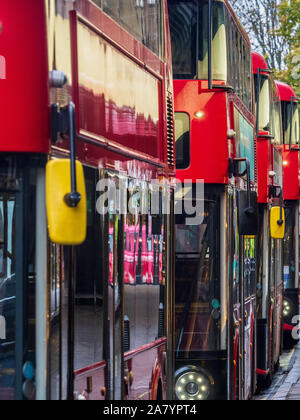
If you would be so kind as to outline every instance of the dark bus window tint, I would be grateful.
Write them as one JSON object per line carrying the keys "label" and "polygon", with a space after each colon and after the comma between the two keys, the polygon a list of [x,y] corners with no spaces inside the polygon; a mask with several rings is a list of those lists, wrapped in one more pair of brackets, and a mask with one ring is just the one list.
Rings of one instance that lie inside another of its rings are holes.
{"label": "dark bus window tint", "polygon": [[92,0],[93,4],[94,3],[99,7],[101,7],[101,0]]}
{"label": "dark bus window tint", "polygon": [[174,79],[192,79],[197,78],[196,53],[197,45],[197,7],[195,1],[179,2],[172,1],[168,2],[169,10],[169,15],[171,35]]}
{"label": "dark bus window tint", "polygon": [[[282,126],[283,132],[284,144],[289,144],[291,139],[291,144],[297,144],[299,141],[299,122],[298,103],[294,103],[292,109],[291,102],[284,101],[281,103],[282,113]],[[292,134],[291,131],[291,120],[292,122]]]}
{"label": "dark bus window tint", "polygon": [[188,114],[182,113],[175,113],[175,129],[176,151],[176,169],[185,169],[189,167],[190,163],[190,119]]}

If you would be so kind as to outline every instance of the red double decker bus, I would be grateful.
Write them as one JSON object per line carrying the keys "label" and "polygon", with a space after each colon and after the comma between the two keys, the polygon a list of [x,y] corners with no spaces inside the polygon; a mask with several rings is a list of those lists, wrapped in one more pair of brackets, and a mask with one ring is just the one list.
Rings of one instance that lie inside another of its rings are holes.
{"label": "red double decker bus", "polygon": [[299,169],[299,119],[298,108],[299,100],[296,96],[295,91],[288,85],[284,83],[275,81],[280,94],[282,114],[283,138],[283,144],[280,148],[283,161],[283,192],[286,216],[286,232],[284,241],[283,264],[284,292],[283,313],[284,345],[288,347],[294,344],[297,340],[297,334],[293,337],[293,329],[299,320],[295,316],[299,315],[299,209],[300,190]]}
{"label": "red double decker bus", "polygon": [[[177,177],[185,186],[176,192],[179,203],[183,199],[199,204],[198,220],[202,219],[202,223],[187,222],[188,214],[176,215],[176,255],[175,276],[176,334],[174,388],[174,396],[178,399],[202,400],[207,399],[249,399],[256,387],[256,331],[255,327],[256,311],[256,236],[258,232],[257,185],[255,143],[255,123],[251,50],[249,40],[232,9],[227,1],[183,0],[168,0],[172,45],[175,105],[175,126]],[[199,185],[204,185],[204,194],[198,193]]]}
{"label": "red double decker bus", "polygon": [[[169,194],[171,212],[142,213],[140,203],[149,201],[155,183],[164,178],[169,179],[175,175],[173,120],[173,91],[167,4],[165,0],[139,0],[13,1],[0,0],[0,89],[1,93],[0,166],[0,399],[161,399],[166,397],[166,354],[169,350],[167,337],[171,343],[170,316],[166,309],[171,296],[173,233],[173,193]],[[120,196],[125,189],[128,201],[134,201],[135,212],[120,211]],[[102,180],[108,185],[107,212],[101,212]],[[71,189],[59,202],[61,181]],[[66,162],[68,170],[53,172],[53,168],[62,168]],[[58,221],[62,222],[57,232],[52,225]],[[164,195],[165,187],[158,187],[160,196]]]}
{"label": "red double decker bus", "polygon": [[[257,295],[258,299],[257,316],[257,361],[258,385],[263,386],[270,384],[275,370],[278,367],[282,341],[283,268],[282,259],[282,246],[284,231],[283,186],[283,174],[282,157],[279,150],[283,142],[281,119],[281,109],[279,93],[274,80],[266,62],[260,54],[252,53],[256,97],[257,141],[257,179],[259,210],[259,226],[257,260]],[[275,206],[281,208],[282,231],[281,238],[272,238],[271,214]]]}

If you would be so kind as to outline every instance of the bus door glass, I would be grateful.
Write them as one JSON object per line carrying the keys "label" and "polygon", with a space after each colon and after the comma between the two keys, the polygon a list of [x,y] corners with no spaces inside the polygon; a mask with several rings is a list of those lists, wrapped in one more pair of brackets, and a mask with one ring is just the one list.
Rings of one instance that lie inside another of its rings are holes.
{"label": "bus door glass", "polygon": [[[131,246],[124,250],[124,260],[125,265],[124,274],[124,347],[125,354],[124,363],[124,376],[130,379],[125,388],[125,399],[149,399],[154,394],[149,394],[149,380],[157,368],[156,359],[162,350],[163,344],[156,342],[164,336],[164,304],[165,286],[160,277],[162,269],[160,265],[163,246],[164,220],[161,214],[155,217],[144,211],[144,205],[150,198],[150,184],[136,180],[129,180],[129,207],[125,220],[125,229],[132,234]],[[157,383],[151,384],[151,388],[156,387],[160,394],[161,386]]]}
{"label": "bus door glass", "polygon": [[107,288],[107,299],[108,312],[107,323],[108,339],[107,341],[108,347],[105,351],[107,355],[107,381],[108,389],[107,398],[114,400],[119,400],[123,399],[123,323],[123,290],[124,268],[124,215],[121,214],[120,202],[120,196],[122,189],[122,179],[117,174],[108,172],[109,187],[108,208],[108,215],[107,213],[108,224],[105,230],[108,229],[105,233],[108,239],[108,250],[109,272]]}
{"label": "bus door glass", "polygon": [[285,235],[283,245],[283,262],[284,268],[283,266],[284,276],[284,289],[290,289],[294,288],[295,280],[295,260],[294,237],[295,226],[294,213],[294,206],[286,206],[285,209],[286,220],[285,229]]}
{"label": "bus door glass", "polygon": [[248,236],[244,236],[243,269],[244,280],[243,295],[243,309],[244,313],[241,319],[244,319],[243,332],[243,341],[242,339],[243,348],[241,354],[244,354],[244,397],[249,397],[251,390],[251,382],[254,357],[253,349],[255,309],[256,279],[256,237]]}
{"label": "bus door glass", "polygon": [[16,316],[15,312],[16,306],[15,260],[13,251],[14,247],[15,231],[14,215],[15,207],[15,195],[0,191],[0,400],[5,399],[14,399],[15,393],[15,366],[16,362],[15,357],[15,328]]}
{"label": "bus door glass", "polygon": [[177,354],[184,352],[187,357],[192,357],[193,352],[210,351],[220,350],[220,326],[218,317],[214,316],[215,309],[219,310],[220,294],[220,289],[217,259],[217,233],[216,222],[217,214],[216,203],[206,201],[204,222],[200,225],[186,225],[177,215],[176,226],[176,261],[175,274],[176,278],[175,289],[176,315],[176,332]]}
{"label": "bus door glass", "polygon": [[[33,158],[18,156],[2,156],[0,160],[0,400],[20,400],[25,399],[30,400],[35,398],[35,262],[36,180],[37,176],[36,169],[37,164],[41,162]],[[28,368],[31,373],[30,378],[23,371],[24,367]]]}

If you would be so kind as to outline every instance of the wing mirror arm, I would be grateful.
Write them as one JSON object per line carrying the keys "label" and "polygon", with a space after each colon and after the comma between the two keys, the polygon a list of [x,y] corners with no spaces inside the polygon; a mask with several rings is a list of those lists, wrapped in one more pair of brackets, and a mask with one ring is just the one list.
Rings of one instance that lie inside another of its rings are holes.
{"label": "wing mirror arm", "polygon": [[[235,177],[241,177],[245,175],[247,175],[247,190],[248,204],[248,208],[244,211],[248,214],[254,214],[254,209],[251,204],[251,191],[250,170],[250,163],[248,158],[234,158],[233,161],[233,166],[234,168],[233,173]],[[245,171],[241,173],[239,170],[239,163],[241,162],[245,162],[246,167]]]}
{"label": "wing mirror arm", "polygon": [[69,131],[70,147],[70,153],[71,175],[71,192],[65,195],[64,200],[66,204],[70,207],[77,207],[77,206],[81,199],[81,195],[77,192],[76,169],[76,161],[75,138],[75,106],[73,102],[70,102],[68,106]]}
{"label": "wing mirror arm", "polygon": [[278,186],[271,186],[270,195],[270,197],[277,198],[278,198],[277,190],[279,189],[280,191],[279,195],[280,201],[280,213],[278,221],[277,219],[277,224],[280,226],[282,226],[284,222],[283,217],[283,189],[282,187],[277,185]]}
{"label": "wing mirror arm", "polygon": [[283,189],[282,187],[278,187],[280,188],[280,218],[277,222],[278,225],[281,226],[282,226],[284,222],[283,219]]}

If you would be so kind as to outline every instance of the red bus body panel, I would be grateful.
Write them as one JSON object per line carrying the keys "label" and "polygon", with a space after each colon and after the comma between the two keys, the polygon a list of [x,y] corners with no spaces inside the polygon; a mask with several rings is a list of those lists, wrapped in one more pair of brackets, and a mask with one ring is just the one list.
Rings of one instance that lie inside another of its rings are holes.
{"label": "red bus body panel", "polygon": [[33,0],[25,2],[21,0],[10,1],[0,0],[0,20],[2,27],[0,34],[0,56],[1,60],[0,89],[1,100],[0,105],[1,125],[0,148],[1,152],[22,152],[49,153],[49,117],[48,84],[48,58],[46,46],[47,39],[46,30],[46,22],[44,8],[44,2]]}
{"label": "red bus body panel", "polygon": [[252,59],[253,73],[256,74],[258,73],[258,69],[264,70],[268,70],[268,66],[263,56],[255,52],[253,52],[252,55]]}
{"label": "red bus body panel", "polygon": [[272,153],[272,146],[269,139],[265,138],[258,138],[257,141],[257,178],[258,200],[259,203],[269,203],[269,188],[270,182],[269,173],[273,168],[272,162],[273,158]]}
{"label": "red bus body panel", "polygon": [[292,87],[285,83],[284,82],[276,81],[276,83],[280,96],[280,100],[282,101],[286,101],[290,102],[292,97],[296,97],[296,94]]}
{"label": "red bus body panel", "polygon": [[298,148],[292,149],[290,150],[289,146],[284,145],[281,150],[282,150],[283,164],[283,176],[284,182],[283,180],[284,190],[284,200],[300,200],[299,171],[299,152]]}
{"label": "red bus body panel", "polygon": [[[174,86],[175,108],[176,112],[184,112],[189,114],[191,127],[191,139],[190,162],[189,168],[175,171],[177,178],[181,180],[192,180],[192,183],[203,179],[205,183],[220,184],[228,184],[228,170],[229,152],[227,134],[227,102],[226,93],[209,91],[207,89],[202,89],[202,84],[207,86],[207,82],[197,81],[174,80]],[[197,119],[194,114],[198,111],[202,111],[204,114],[203,118]],[[198,141],[193,140],[197,137]]]}
{"label": "red bus body panel", "polygon": [[[283,190],[284,196],[284,200],[299,200],[300,198],[299,162],[299,147],[292,145],[291,150],[289,145],[283,145],[280,149],[282,154],[283,162],[283,182],[284,186]],[[296,97],[295,91],[287,84],[282,82],[276,81],[277,88],[279,92],[281,102],[291,102],[292,97]]]}
{"label": "red bus body panel", "polygon": [[[274,171],[274,153],[277,153],[275,147],[271,142],[269,137],[271,133],[267,131],[260,131],[257,140],[256,144],[257,148],[257,180],[258,202],[261,203],[268,203],[271,201],[269,195],[269,190],[270,186],[275,182],[269,175],[269,171]],[[253,74],[258,74],[259,68],[261,73],[267,75],[268,65],[265,60],[263,56],[253,51],[252,56],[252,60]],[[279,98],[279,93],[277,88],[277,93]],[[266,70],[265,72],[262,70]]]}

